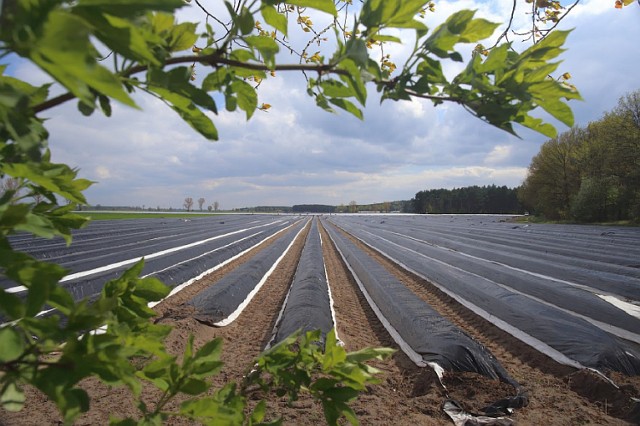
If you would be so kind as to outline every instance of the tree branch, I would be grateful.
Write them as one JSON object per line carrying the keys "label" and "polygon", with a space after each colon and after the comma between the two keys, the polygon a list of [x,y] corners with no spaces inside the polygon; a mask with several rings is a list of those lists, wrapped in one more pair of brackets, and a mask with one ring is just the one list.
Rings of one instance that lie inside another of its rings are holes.
{"label": "tree branch", "polygon": [[[289,64],[277,65],[272,69],[263,64],[257,63],[250,63],[233,60],[219,56],[217,53],[203,56],[194,55],[171,58],[165,62],[165,66],[186,63],[200,63],[209,65],[213,67],[220,65],[232,66],[257,71],[291,71],[316,72],[319,74],[326,74],[328,73],[348,76],[349,72],[345,70],[337,69],[334,64],[316,64],[312,65],[304,64]],[[34,114],[37,114],[66,102],[76,97],[70,91],[41,103],[33,107]],[[121,74],[122,77],[128,77],[138,73],[146,71],[149,67],[146,65],[138,65],[130,68]]]}
{"label": "tree branch", "polygon": [[507,37],[508,33],[512,26],[514,16],[516,9],[516,0],[513,0],[513,3],[511,11],[510,18],[508,24],[503,33],[499,36],[494,45],[490,48],[488,49],[492,49],[494,48],[499,44],[502,39]]}
{"label": "tree branch", "polygon": [[431,100],[435,101],[452,102],[460,104],[464,104],[463,103],[462,99],[456,97],[444,96],[438,96],[422,94],[411,90],[405,90],[405,93],[413,97]]}
{"label": "tree branch", "polygon": [[[224,65],[259,71],[292,71],[315,72],[319,74],[333,74],[346,76],[350,75],[348,71],[339,69],[333,64],[316,64],[312,65],[304,64],[290,64],[276,65],[273,69],[263,64],[242,62],[222,57],[216,53],[199,57],[194,55],[171,58],[165,62],[165,66],[196,62],[212,66]],[[59,105],[75,98],[73,94],[69,92],[62,95],[55,97],[37,105],[33,109],[36,114]],[[463,103],[460,98],[443,96],[436,96],[424,94],[409,90],[405,90],[407,94],[413,97],[432,100],[433,101],[454,102],[459,104]],[[122,73],[122,77],[127,77],[148,70],[148,65],[138,65],[131,68]],[[378,84],[390,84],[390,81],[373,81]]]}

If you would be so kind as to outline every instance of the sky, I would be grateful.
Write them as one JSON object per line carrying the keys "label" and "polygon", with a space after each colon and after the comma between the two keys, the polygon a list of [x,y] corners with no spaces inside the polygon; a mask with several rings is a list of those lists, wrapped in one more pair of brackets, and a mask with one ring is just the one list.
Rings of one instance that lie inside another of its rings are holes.
{"label": "sky", "polygon": [[[434,107],[426,99],[407,102],[380,101],[371,85],[363,122],[345,112],[331,114],[320,110],[306,93],[305,80],[298,74],[278,73],[276,77],[265,80],[259,89],[259,101],[272,105],[268,112],[257,111],[248,123],[243,112],[229,113],[223,110],[213,118],[221,139],[213,143],[201,137],[164,104],[144,95],[135,98],[142,111],[115,104],[111,119],[95,113],[90,119],[80,115],[74,101],[45,112],[53,161],[63,162],[79,169],[79,176],[97,182],[84,193],[91,205],[181,208],[186,197],[205,198],[205,207],[216,202],[223,210],[253,206],[289,206],[297,204],[347,205],[353,201],[361,204],[410,199],[420,190],[481,185],[518,186],[524,181],[531,160],[547,137],[517,126],[518,138],[476,119],[456,104]],[[634,4],[621,10],[613,8],[614,0],[582,0],[560,24],[560,29],[572,29],[558,73],[569,72],[584,101],[571,101],[576,126],[585,126],[615,107],[620,97],[640,88],[640,6]],[[432,29],[453,12],[464,8],[479,10],[476,14],[496,22],[507,22],[512,0],[464,0],[460,1],[436,1],[436,12],[428,14],[424,22]],[[35,84],[49,80],[26,61],[13,61],[9,72]],[[387,46],[386,50],[399,65],[410,44]],[[180,12],[181,21],[201,21],[200,11],[192,7]],[[522,29],[529,17],[522,11],[516,14],[515,29]],[[569,128],[550,119],[560,133]],[[280,63],[297,62],[286,55],[279,58]],[[524,46],[518,36],[510,37],[519,46]],[[323,18],[312,13],[312,19],[320,24]],[[457,72],[455,66],[444,69],[449,73]],[[206,69],[196,70],[199,75],[206,75]]]}

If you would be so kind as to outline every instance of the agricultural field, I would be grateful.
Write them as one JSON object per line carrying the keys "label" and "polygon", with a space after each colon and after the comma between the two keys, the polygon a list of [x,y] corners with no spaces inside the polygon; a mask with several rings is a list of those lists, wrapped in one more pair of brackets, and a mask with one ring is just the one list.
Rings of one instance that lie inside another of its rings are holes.
{"label": "agricultural field", "polygon": [[[390,360],[373,362],[380,371],[381,384],[372,386],[352,405],[362,424],[464,424],[469,413],[502,415],[502,424],[634,424],[640,422],[640,228],[528,224],[512,222],[505,216],[424,215],[347,215],[318,216],[230,215],[91,222],[89,227],[74,233],[74,244],[17,235],[11,241],[15,248],[58,263],[71,271],[61,282],[77,299],[94,297],[105,283],[144,256],[144,275],[155,275],[173,288],[171,295],[154,307],[158,313],[157,322],[174,326],[168,347],[180,354],[190,333],[198,346],[218,336],[224,339],[224,370],[214,378],[216,385],[243,378],[263,350],[297,329],[321,329],[325,335],[333,327],[348,350],[384,346],[398,349]],[[92,380],[83,384],[92,397],[92,408],[77,424],[105,424],[111,414],[136,416],[126,389],[110,388]],[[0,413],[0,424],[60,424],[54,405],[33,392],[22,413]],[[268,401],[271,414],[283,416],[285,424],[323,423],[322,408],[306,397],[290,405],[275,396]],[[0,281],[2,288],[18,295],[25,290]]]}

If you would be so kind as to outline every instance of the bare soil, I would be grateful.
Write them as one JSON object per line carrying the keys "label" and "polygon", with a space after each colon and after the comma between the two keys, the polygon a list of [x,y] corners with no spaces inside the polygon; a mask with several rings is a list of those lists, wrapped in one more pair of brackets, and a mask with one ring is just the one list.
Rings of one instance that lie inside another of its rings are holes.
{"label": "bare soil", "polygon": [[[509,385],[478,375],[467,373],[446,373],[442,383],[431,369],[417,367],[399,349],[370,308],[325,231],[321,226],[324,258],[335,305],[338,335],[349,351],[370,347],[392,347],[398,350],[390,360],[371,363],[380,370],[381,383],[368,388],[352,406],[363,425],[440,425],[453,423],[441,408],[446,399],[456,400],[466,411],[476,412],[499,399],[515,395],[515,389]],[[632,408],[631,397],[640,398],[640,378],[612,374],[611,378],[619,384],[618,388],[593,372],[580,371],[558,364],[467,310],[429,283],[407,272],[369,248],[357,243],[379,261],[411,290],[491,351],[514,379],[528,392],[529,404],[516,410],[510,417],[516,423],[526,425],[581,425],[585,424],[610,425],[633,424],[624,420]],[[308,230],[308,226],[253,300],[235,322],[223,328],[211,327],[194,320],[192,310],[184,304],[193,296],[248,260],[278,236],[249,253],[190,286],[155,307],[159,315],[155,321],[175,327],[166,343],[172,352],[180,354],[189,335],[194,335],[196,348],[218,336],[224,340],[223,360],[225,365],[221,373],[212,379],[215,385],[220,386],[230,381],[239,381],[249,370],[271,337],[274,324],[295,272]],[[76,422],[80,425],[108,424],[109,416],[136,416],[137,411],[126,388],[109,388],[95,380],[87,380],[82,385],[91,396],[91,409]],[[60,425],[62,419],[46,396],[28,388],[28,402],[20,413],[0,412],[0,425]],[[285,424],[323,424],[322,408],[308,397],[303,397],[292,405],[274,395],[268,402],[269,419],[283,416]],[[145,390],[145,401],[150,404],[160,395],[150,388]],[[170,419],[168,424],[189,424],[180,419]]]}

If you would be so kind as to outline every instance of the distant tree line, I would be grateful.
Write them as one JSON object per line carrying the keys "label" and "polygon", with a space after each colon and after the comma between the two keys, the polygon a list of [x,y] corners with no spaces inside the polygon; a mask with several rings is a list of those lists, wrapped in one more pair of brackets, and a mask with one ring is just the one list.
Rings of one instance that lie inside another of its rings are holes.
{"label": "distant tree line", "polygon": [[354,200],[347,205],[342,205],[336,206],[336,212],[339,213],[368,212],[382,213],[397,212],[410,213],[414,211],[410,200],[400,200],[398,201],[387,201],[378,203],[366,204],[357,204]]}
{"label": "distant tree line", "polygon": [[292,212],[297,213],[306,213],[304,212],[313,213],[335,213],[336,207],[331,205],[311,204],[303,204],[301,205],[296,205],[292,206]]}
{"label": "distant tree line", "polygon": [[532,159],[527,177],[519,193],[520,200],[528,210],[549,219],[594,222],[625,220],[640,221],[640,91],[636,91],[621,98],[617,106],[597,121],[589,123],[586,128],[576,127],[543,144],[538,154]]}
{"label": "distant tree line", "polygon": [[423,214],[427,213],[436,214],[450,213],[455,214],[478,214],[482,213],[509,214],[524,213],[524,209],[518,199],[518,189],[505,186],[490,185],[492,186],[475,186],[450,189],[435,189],[419,191],[411,201],[413,212]]}
{"label": "distant tree line", "polygon": [[289,206],[256,206],[252,207],[248,207],[236,208],[232,210],[236,212],[249,213],[291,213],[293,209]]}
{"label": "distant tree line", "polygon": [[289,206],[259,206],[233,209],[237,212],[283,213],[322,213],[326,214],[337,213],[376,212],[377,213],[400,212],[409,213],[413,212],[412,202],[408,200],[402,200],[400,201],[395,201],[367,204],[359,204],[355,201],[351,201],[348,205],[338,205],[338,206],[318,204],[304,204]]}

